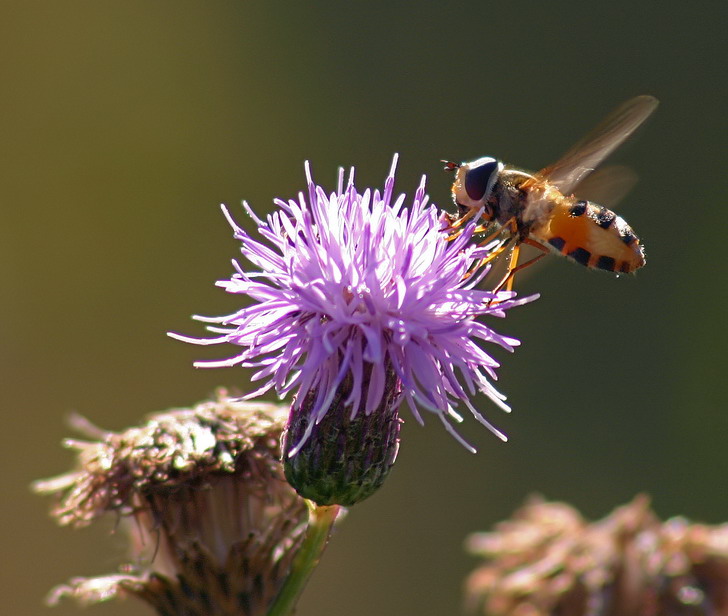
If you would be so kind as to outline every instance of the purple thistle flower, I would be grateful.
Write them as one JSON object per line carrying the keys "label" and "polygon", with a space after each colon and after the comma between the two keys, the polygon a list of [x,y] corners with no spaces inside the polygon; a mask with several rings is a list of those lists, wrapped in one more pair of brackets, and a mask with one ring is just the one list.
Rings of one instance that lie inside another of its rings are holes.
{"label": "purple thistle flower", "polygon": [[[273,388],[281,398],[295,392],[292,415],[306,406],[307,425],[300,438],[287,449],[288,456],[295,456],[330,409],[333,401],[343,402],[351,418],[374,413],[395,382],[399,394],[393,405],[405,400],[418,422],[423,423],[418,408],[436,413],[447,430],[471,451],[475,450],[456,433],[450,421],[463,421],[456,408],[466,407],[476,419],[504,441],[506,437],[489,423],[471,403],[471,397],[481,391],[506,412],[505,397],[492,386],[498,364],[479,344],[490,342],[512,351],[519,341],[499,334],[475,318],[482,315],[504,316],[509,308],[531,301],[535,296],[514,300],[515,294],[503,291],[496,294],[475,288],[487,272],[487,268],[467,279],[465,275],[484,251],[470,241],[476,224],[470,224],[459,237],[450,241],[437,208],[428,204],[424,175],[410,207],[405,207],[405,194],[393,200],[394,177],[397,160],[396,154],[383,191],[366,189],[362,194],[355,189],[353,168],[346,184],[340,168],[336,192],[328,194],[312,180],[309,164],[305,164],[308,192],[291,201],[275,200],[276,210],[261,221],[244,201],[243,206],[256,223],[264,242],[255,240],[237,224],[223,205],[224,213],[242,245],[241,254],[258,269],[251,273],[234,261],[235,275],[216,284],[229,292],[247,296],[255,302],[231,315],[211,318],[197,316],[217,337],[201,339],[171,334],[182,341],[206,345],[232,342],[243,350],[229,359],[195,362],[198,367],[240,366],[257,369],[251,380],[263,382],[260,388],[244,397],[253,398]],[[341,399],[341,384],[346,384],[346,395]]]}

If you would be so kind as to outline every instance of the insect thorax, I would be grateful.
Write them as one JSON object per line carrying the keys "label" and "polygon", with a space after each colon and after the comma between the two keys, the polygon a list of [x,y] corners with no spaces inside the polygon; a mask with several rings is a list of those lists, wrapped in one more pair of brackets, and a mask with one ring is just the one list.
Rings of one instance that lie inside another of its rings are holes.
{"label": "insect thorax", "polygon": [[533,228],[541,223],[544,218],[543,206],[532,207],[534,200],[531,195],[532,190],[528,190],[523,186],[527,182],[531,184],[534,177],[523,171],[507,168],[500,175],[493,188],[488,204],[492,207],[494,214],[494,219],[498,224],[504,225],[515,219],[517,231],[522,238],[527,237]]}

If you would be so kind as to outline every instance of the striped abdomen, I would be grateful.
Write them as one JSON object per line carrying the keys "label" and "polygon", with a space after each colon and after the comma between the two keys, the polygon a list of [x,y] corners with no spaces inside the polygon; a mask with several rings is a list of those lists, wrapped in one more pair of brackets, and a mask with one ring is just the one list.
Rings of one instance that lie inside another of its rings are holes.
{"label": "striped abdomen", "polygon": [[628,224],[611,210],[588,201],[578,201],[569,199],[557,204],[552,211],[548,224],[532,232],[533,236],[552,247],[556,251],[587,267],[605,270],[618,273],[629,273],[645,265],[645,257],[643,248],[639,240]]}

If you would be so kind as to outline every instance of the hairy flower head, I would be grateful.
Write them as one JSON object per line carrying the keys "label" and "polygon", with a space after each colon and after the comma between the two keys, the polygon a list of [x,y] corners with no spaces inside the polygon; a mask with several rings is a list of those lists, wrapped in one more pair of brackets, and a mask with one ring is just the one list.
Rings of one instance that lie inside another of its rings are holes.
{"label": "hairy flower head", "polygon": [[329,193],[315,183],[306,163],[307,190],[290,201],[275,199],[276,210],[261,221],[244,202],[244,208],[256,222],[261,240],[255,239],[222,207],[246,260],[254,266],[253,272],[235,262],[232,278],[216,283],[228,292],[248,297],[253,303],[232,314],[216,318],[199,317],[216,336],[202,340],[173,334],[176,338],[197,344],[233,343],[242,350],[228,359],[196,362],[199,367],[241,366],[255,369],[252,379],[263,385],[245,397],[252,398],[273,388],[280,397],[295,393],[292,415],[304,408],[308,420],[301,436],[286,449],[288,456],[295,456],[335,403],[345,405],[351,417],[373,414],[392,391],[396,391],[396,407],[403,399],[421,424],[420,408],[435,413],[461,442],[449,421],[462,421],[458,409],[464,407],[499,437],[505,439],[473,406],[470,398],[480,391],[506,411],[505,397],[492,386],[498,364],[480,345],[486,341],[512,351],[519,341],[499,334],[476,318],[483,315],[504,316],[508,309],[534,298],[515,299],[512,292],[493,293],[476,288],[488,269],[468,278],[468,271],[484,253],[471,240],[475,224],[469,225],[459,237],[450,241],[437,208],[428,204],[424,176],[410,203],[403,195],[393,198],[396,155],[383,190],[356,190],[353,169],[346,182],[340,169],[336,190]]}

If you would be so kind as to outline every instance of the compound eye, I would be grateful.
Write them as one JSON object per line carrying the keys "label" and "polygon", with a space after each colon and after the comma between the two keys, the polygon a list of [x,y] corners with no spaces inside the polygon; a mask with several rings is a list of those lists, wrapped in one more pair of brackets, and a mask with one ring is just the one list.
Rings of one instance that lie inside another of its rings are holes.
{"label": "compound eye", "polygon": [[497,178],[500,168],[499,162],[492,158],[482,158],[470,164],[464,179],[464,186],[469,198],[475,201],[481,201],[488,196]]}

